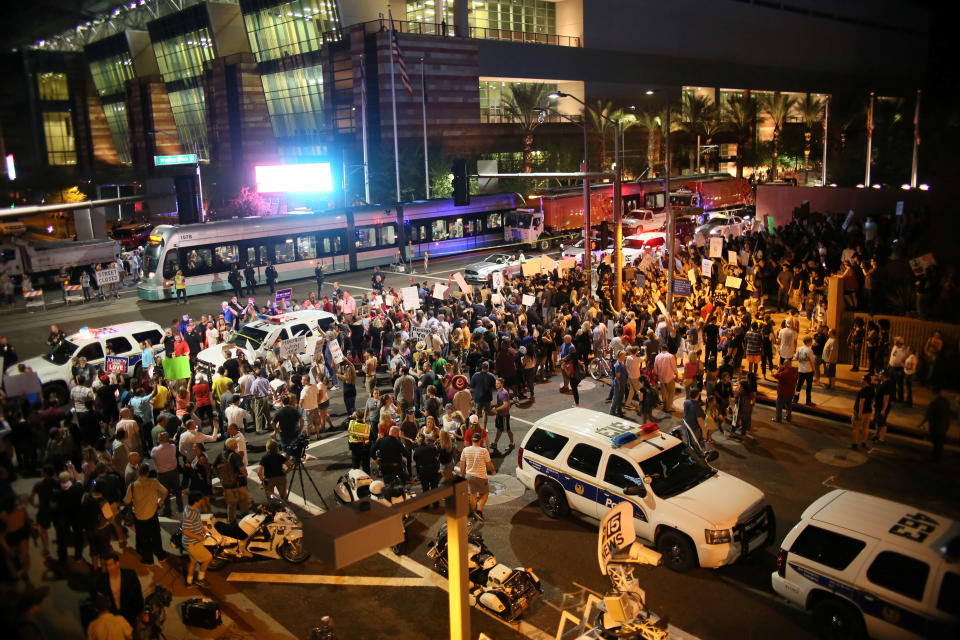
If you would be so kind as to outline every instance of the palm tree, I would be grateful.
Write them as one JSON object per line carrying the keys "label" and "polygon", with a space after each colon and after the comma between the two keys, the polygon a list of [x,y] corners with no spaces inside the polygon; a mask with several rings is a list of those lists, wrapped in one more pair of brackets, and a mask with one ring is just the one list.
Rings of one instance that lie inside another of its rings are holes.
{"label": "palm tree", "polygon": [[746,94],[738,94],[728,98],[724,109],[723,118],[736,137],[737,145],[737,178],[742,180],[747,140],[749,139],[757,111],[757,101]]}
{"label": "palm tree", "polygon": [[[714,129],[713,123],[717,121],[716,107],[711,98],[688,92],[682,95],[680,107],[680,127],[688,133],[696,140],[698,136],[707,139],[707,128]],[[695,149],[694,152],[688,154],[691,168],[695,166],[695,154],[699,155],[699,149]]]}
{"label": "palm tree", "polygon": [[810,168],[809,158],[811,153],[811,145],[814,126],[822,121],[824,105],[824,101],[815,97],[808,93],[797,105],[796,109],[804,123],[805,127],[804,138],[805,142],[804,151],[804,169],[806,170]]}
{"label": "palm tree", "polygon": [[657,144],[656,136],[661,131],[664,119],[659,111],[648,107],[647,109],[636,113],[636,123],[641,127],[647,131],[647,141],[646,162],[652,176],[654,172],[654,164],[656,160]]}
{"label": "palm tree", "polygon": [[761,108],[772,120],[774,125],[773,144],[773,157],[771,171],[771,180],[776,180],[780,137],[783,127],[790,113],[797,104],[797,98],[785,95],[780,92],[774,92],[776,93],[764,95],[761,101]]}
{"label": "palm tree", "polygon": [[523,134],[523,172],[528,173],[532,172],[533,132],[540,124],[538,115],[534,110],[542,107],[548,99],[549,90],[546,85],[539,83],[519,83],[510,85],[511,95],[504,100],[503,108],[506,114],[519,124]]}
{"label": "palm tree", "polygon": [[603,170],[606,151],[606,140],[607,132],[612,126],[610,121],[613,117],[617,110],[613,101],[605,100],[595,100],[585,110],[585,124],[587,123],[599,132],[600,136],[600,152],[599,169]]}
{"label": "palm tree", "polygon": [[[638,120],[633,108],[619,108],[611,113],[610,118],[619,124],[620,133],[621,137],[621,141],[625,141],[624,133],[631,128],[638,125]],[[626,172],[625,150],[622,143],[620,150],[624,166],[621,169]]]}

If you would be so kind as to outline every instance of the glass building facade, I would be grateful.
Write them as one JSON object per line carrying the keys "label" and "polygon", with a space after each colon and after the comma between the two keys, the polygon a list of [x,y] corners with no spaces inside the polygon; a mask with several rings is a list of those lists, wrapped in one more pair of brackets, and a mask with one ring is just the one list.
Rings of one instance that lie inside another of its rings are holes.
{"label": "glass building facade", "polygon": [[69,94],[66,73],[58,72],[42,72],[36,74],[37,96],[38,100],[43,101],[65,101],[69,99]]}
{"label": "glass building facade", "polygon": [[335,0],[294,0],[290,2],[280,2],[268,0],[248,0],[241,3],[246,28],[252,49],[258,63],[319,50],[324,43],[341,40],[340,22]]}
{"label": "glass building facade", "polygon": [[[515,82],[496,80],[481,80],[479,86],[480,122],[487,123],[514,122],[514,118],[506,113],[503,104],[511,98],[511,87],[520,85],[533,84],[528,82]],[[543,84],[548,92],[557,91],[558,85],[554,83],[537,83]],[[556,100],[551,99],[546,106],[556,108]]]}
{"label": "glass building facade", "polygon": [[104,114],[119,161],[123,164],[131,164],[129,127],[125,102],[126,96],[125,88],[128,81],[134,78],[134,67],[127,39],[125,34],[118,34],[90,44],[85,49],[93,83],[101,102]]}
{"label": "glass building facade", "polygon": [[67,111],[46,111],[42,113],[44,137],[48,165],[77,165],[77,158],[73,130],[71,112]]}
{"label": "glass building facade", "polygon": [[[556,34],[556,3],[546,0],[472,0],[470,4],[469,23],[470,27],[477,30],[473,37],[485,37],[484,30],[505,30],[529,33]],[[439,0],[407,0],[407,20],[412,22],[439,23],[445,20],[448,26],[455,24],[453,0],[444,0],[443,5],[443,16],[438,16]]]}

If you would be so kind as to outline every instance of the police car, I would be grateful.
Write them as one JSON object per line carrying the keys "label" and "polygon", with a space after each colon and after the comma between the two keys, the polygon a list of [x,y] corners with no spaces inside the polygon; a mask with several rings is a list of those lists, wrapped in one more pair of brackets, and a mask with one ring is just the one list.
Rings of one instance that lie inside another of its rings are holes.
{"label": "police car", "polygon": [[[65,404],[69,399],[69,389],[73,386],[71,370],[73,357],[85,357],[87,363],[109,372],[140,375],[140,363],[142,351],[138,343],[150,339],[154,353],[159,357],[163,352],[163,330],[157,323],[146,321],[137,321],[98,328],[85,327],[67,337],[58,348],[45,355],[31,358],[23,362],[36,373],[41,381],[44,399],[53,395],[59,404]],[[6,375],[18,374],[17,365],[7,368]],[[108,353],[110,361],[109,367],[107,361]]]}
{"label": "police car", "polygon": [[835,490],[814,501],[803,513],[799,522],[785,537],[778,555],[777,570],[772,576],[772,586],[778,594],[812,613],[822,637],[891,639],[954,638],[960,637],[960,523],[922,509],[851,491]]}
{"label": "police car", "polygon": [[277,340],[286,340],[303,336],[305,340],[305,353],[313,354],[315,343],[321,333],[327,331],[336,321],[336,316],[328,312],[316,310],[302,310],[256,320],[245,325],[233,333],[227,344],[218,345],[202,350],[197,356],[198,368],[211,374],[226,361],[225,348],[242,348],[248,357],[261,357],[276,344]]}
{"label": "police car", "polygon": [[541,510],[549,517],[560,518],[572,510],[598,520],[612,507],[625,500],[632,503],[637,536],[655,546],[663,555],[663,563],[679,572],[698,566],[712,568],[727,565],[772,541],[775,530],[774,515],[762,491],[747,483],[710,466],[702,457],[673,436],[660,432],[655,423],[642,425],[597,411],[577,408],[558,412],[538,420],[527,433],[519,449],[516,475],[523,485],[537,493]]}

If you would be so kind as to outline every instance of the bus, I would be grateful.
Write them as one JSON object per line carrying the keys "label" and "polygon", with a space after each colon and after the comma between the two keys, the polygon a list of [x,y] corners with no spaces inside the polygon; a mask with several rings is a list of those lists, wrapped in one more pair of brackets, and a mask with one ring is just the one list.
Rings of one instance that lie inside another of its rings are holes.
{"label": "bus", "polygon": [[227,275],[234,264],[242,270],[249,265],[257,268],[257,283],[265,282],[263,268],[273,262],[278,273],[278,283],[312,276],[318,263],[324,264],[327,273],[347,272],[396,263],[402,247],[407,247],[403,259],[420,259],[427,251],[431,257],[457,254],[503,244],[505,215],[525,203],[520,195],[509,193],[472,196],[470,206],[456,206],[448,199],[333,210],[320,213],[293,213],[270,217],[254,217],[185,225],[161,225],[153,229],[147,241],[144,264],[145,277],[138,286],[138,296],[148,301],[175,299],[173,279],[178,269],[184,272],[187,296],[230,290]]}

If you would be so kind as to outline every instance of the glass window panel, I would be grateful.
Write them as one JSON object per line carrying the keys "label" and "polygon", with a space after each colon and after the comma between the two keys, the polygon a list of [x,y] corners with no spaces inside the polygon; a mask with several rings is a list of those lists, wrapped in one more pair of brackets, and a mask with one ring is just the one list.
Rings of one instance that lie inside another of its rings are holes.
{"label": "glass window panel", "polygon": [[216,57],[213,40],[208,29],[205,27],[200,29],[176,36],[153,42],[154,51],[161,75],[166,83],[170,83],[199,76],[203,73],[206,63]]}
{"label": "glass window panel", "polygon": [[225,245],[220,245],[214,248],[214,263],[216,267],[216,271],[223,271],[228,269],[230,265],[238,264],[240,255],[237,245],[233,244],[227,244]]}
{"label": "glass window panel", "polygon": [[331,254],[331,237],[323,237],[322,240],[322,250],[325,255]]}
{"label": "glass window panel", "polygon": [[357,228],[356,231],[357,238],[356,245],[358,249],[362,249],[373,248],[377,246],[376,231],[376,227],[364,227],[362,228]]}
{"label": "glass window panel", "polygon": [[447,230],[445,220],[434,220],[431,225],[432,241],[437,241],[447,239]]}
{"label": "glass window panel", "polygon": [[502,214],[498,213],[494,213],[487,216],[487,229],[498,229],[502,227]]}
{"label": "glass window panel", "polygon": [[295,255],[294,238],[287,238],[282,241],[275,243],[274,246],[275,262],[279,264],[287,263],[296,261]]}
{"label": "glass window panel", "polygon": [[477,220],[473,218],[469,218],[464,221],[464,237],[471,237],[475,234],[475,230],[478,224]]}
{"label": "glass window panel", "polygon": [[448,238],[462,238],[464,234],[463,233],[463,220],[460,218],[456,218],[458,219],[448,221]]}
{"label": "glass window panel", "polygon": [[186,149],[190,149],[195,142],[200,158],[209,159],[209,154],[207,148],[207,131],[206,120],[204,90],[198,87],[167,93],[179,137],[186,142]]}
{"label": "glass window panel", "polygon": [[289,71],[263,75],[261,79],[275,135],[279,137],[318,135],[325,129],[324,113],[322,68],[318,65]]}
{"label": "glass window panel", "polygon": [[42,101],[63,101],[69,99],[67,77],[65,73],[51,72],[43,72],[36,75],[38,99]]}
{"label": "glass window panel", "polygon": [[297,239],[297,254],[300,260],[316,259],[317,255],[316,237],[312,236],[299,236]]}
{"label": "glass window panel", "polygon": [[186,250],[185,271],[185,276],[198,275],[211,272],[213,267],[213,262],[212,253],[210,248],[197,248]]}
{"label": "glass window panel", "polygon": [[328,0],[295,0],[277,6],[253,11],[244,15],[244,19],[251,48],[258,62],[273,60],[319,50],[324,43],[341,39],[340,19],[336,3]]}
{"label": "glass window panel", "polygon": [[71,113],[67,111],[43,112],[43,123],[48,165],[77,165],[77,159],[75,147],[75,142],[72,131]]}
{"label": "glass window panel", "polygon": [[180,268],[179,257],[176,250],[171,250],[166,255],[163,265],[163,277],[167,279],[174,277],[176,273]]}
{"label": "glass window panel", "polygon": [[396,244],[397,236],[396,225],[384,225],[378,228],[378,242],[379,246],[392,246]]}
{"label": "glass window panel", "polygon": [[123,53],[103,59],[91,61],[89,65],[93,81],[98,93],[101,97],[111,95],[115,95],[123,92],[127,81],[133,78],[134,74],[132,58],[128,51]]}
{"label": "glass window panel", "polygon": [[132,158],[130,153],[129,134],[129,126],[127,118],[125,102],[103,103],[103,110],[119,161],[124,164],[132,164]]}

